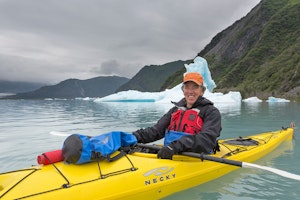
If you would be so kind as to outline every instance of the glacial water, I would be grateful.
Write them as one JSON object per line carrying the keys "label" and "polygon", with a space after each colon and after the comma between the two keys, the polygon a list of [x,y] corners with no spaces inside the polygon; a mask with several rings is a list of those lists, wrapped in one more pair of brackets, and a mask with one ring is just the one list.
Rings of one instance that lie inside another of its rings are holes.
{"label": "glacial water", "polygon": [[[80,100],[0,100],[0,172],[4,172],[27,167],[37,164],[36,157],[43,152],[61,148],[64,141],[68,134],[79,133],[90,135],[96,135],[115,130],[130,132],[139,128],[153,125],[171,106],[170,104],[160,104],[152,102],[111,102],[105,103]],[[221,138],[228,138],[275,130],[288,126],[292,120],[296,123],[295,135],[296,139],[292,142],[284,144],[271,154],[256,162],[258,164],[280,169],[300,175],[300,129],[300,103],[281,103],[265,103],[216,103],[222,114],[223,129]],[[182,199],[240,199],[244,200],[269,199],[300,199],[300,181],[284,178],[277,175],[256,169],[239,169],[229,174],[205,184],[189,189],[165,198],[169,200]]]}

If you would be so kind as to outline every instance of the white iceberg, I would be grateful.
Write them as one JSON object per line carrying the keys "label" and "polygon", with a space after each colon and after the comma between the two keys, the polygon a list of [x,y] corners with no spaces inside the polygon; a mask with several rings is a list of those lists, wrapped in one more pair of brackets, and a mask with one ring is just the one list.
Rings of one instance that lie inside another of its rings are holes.
{"label": "white iceberg", "polygon": [[273,96],[269,97],[267,101],[265,101],[271,103],[284,102],[290,102],[290,100],[288,100],[280,98],[272,97]]}
{"label": "white iceberg", "polygon": [[[93,101],[97,102],[144,102],[167,103],[171,103],[171,101],[178,101],[184,97],[181,89],[182,83],[181,83],[171,89],[168,89],[164,91],[160,92],[143,92],[132,90],[119,92],[102,98],[98,98]],[[204,80],[204,84],[207,88],[203,96],[215,103],[230,103],[241,102],[242,98],[240,92],[230,92],[226,94],[220,93],[211,93],[216,86],[215,82],[212,79],[207,63],[205,59],[200,57],[196,57],[193,61],[195,62],[185,66],[188,72],[197,72],[202,75]]]}
{"label": "white iceberg", "polygon": [[186,73],[184,73],[184,75],[187,73],[192,72],[197,72],[202,75],[202,76],[204,80],[204,86],[211,92],[213,92],[213,90],[216,86],[216,85],[213,79],[212,79],[210,71],[208,67],[207,61],[203,58],[198,56],[194,59],[194,63],[186,64],[184,65],[186,69]]}
{"label": "white iceberg", "polygon": [[250,103],[257,103],[262,102],[262,100],[256,97],[252,97],[242,100],[243,102]]}

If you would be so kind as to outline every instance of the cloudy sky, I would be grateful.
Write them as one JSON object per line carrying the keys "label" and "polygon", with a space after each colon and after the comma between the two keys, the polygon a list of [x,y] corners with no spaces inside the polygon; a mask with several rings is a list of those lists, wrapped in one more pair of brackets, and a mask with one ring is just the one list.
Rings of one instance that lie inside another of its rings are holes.
{"label": "cloudy sky", "polygon": [[205,47],[215,35],[248,13],[254,6],[258,4],[260,0],[86,0],[0,0],[0,80],[39,82],[54,84],[69,78],[87,79],[99,76],[117,75],[130,78],[146,65],[156,64],[160,65],[171,61],[192,59]]}

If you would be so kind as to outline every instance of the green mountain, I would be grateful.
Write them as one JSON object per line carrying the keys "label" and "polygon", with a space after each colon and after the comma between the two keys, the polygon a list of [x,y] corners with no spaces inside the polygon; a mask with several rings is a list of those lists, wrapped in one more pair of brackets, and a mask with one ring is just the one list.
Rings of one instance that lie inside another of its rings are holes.
{"label": "green mountain", "polygon": [[[257,96],[264,99],[270,96],[274,96],[300,100],[300,11],[300,0],[262,0],[257,6],[250,11],[247,15],[216,35],[212,40],[198,55],[207,59],[212,76],[217,85],[216,91],[226,92],[232,90],[240,91],[243,97]],[[172,87],[180,82],[185,69],[183,67],[180,71],[170,77],[165,84],[165,88]]]}
{"label": "green mountain", "polygon": [[19,93],[15,95],[7,97],[5,98],[14,99],[33,99],[56,98],[65,98],[88,97],[103,97],[113,93],[118,87],[128,81],[130,79],[122,77],[113,76],[109,77],[98,77],[86,80],[70,79],[63,81],[56,85],[50,86],[44,86],[37,90],[30,92],[23,93]]}
{"label": "green mountain", "polygon": [[143,67],[132,79],[117,89],[116,92],[130,90],[130,89],[145,92],[155,92],[163,90],[162,86],[169,76],[173,74],[177,71],[181,69],[187,61],[183,61],[179,60],[179,61],[170,62],[163,65],[152,65]]}
{"label": "green mountain", "polygon": [[260,96],[265,97],[271,95],[288,96],[292,96],[294,91],[299,91],[296,95],[300,96],[300,26],[300,0],[264,0],[249,13],[248,15],[217,35],[205,49],[198,54],[201,56],[206,57],[210,65],[211,70],[219,89],[235,89],[240,91],[245,97],[254,96]]}

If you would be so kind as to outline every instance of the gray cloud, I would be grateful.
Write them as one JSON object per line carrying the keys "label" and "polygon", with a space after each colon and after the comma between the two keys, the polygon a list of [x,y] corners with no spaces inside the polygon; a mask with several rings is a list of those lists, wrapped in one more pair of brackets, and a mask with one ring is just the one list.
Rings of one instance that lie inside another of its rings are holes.
{"label": "gray cloud", "polygon": [[56,0],[47,1],[33,0],[1,0],[0,8],[0,80],[40,81],[53,83],[69,78],[77,78],[84,79],[102,75],[116,75],[130,77],[136,74],[143,66],[153,64],[162,64],[176,60],[184,60],[193,58],[211,40],[213,36],[245,15],[257,4],[260,0],[228,0],[224,1],[214,0],[209,1],[199,0],[155,0],[151,1],[145,0],[134,0],[128,1],[116,0],[112,1],[92,0],[88,1],[74,0],[66,0],[62,1]]}
{"label": "gray cloud", "polygon": [[115,59],[113,60],[109,60],[102,62],[100,66],[96,66],[91,68],[90,72],[95,74],[99,74],[111,76],[112,75],[119,75],[121,74],[126,77],[131,77],[136,74],[136,71],[140,69],[141,63],[127,63],[123,64],[123,65],[116,60]]}

